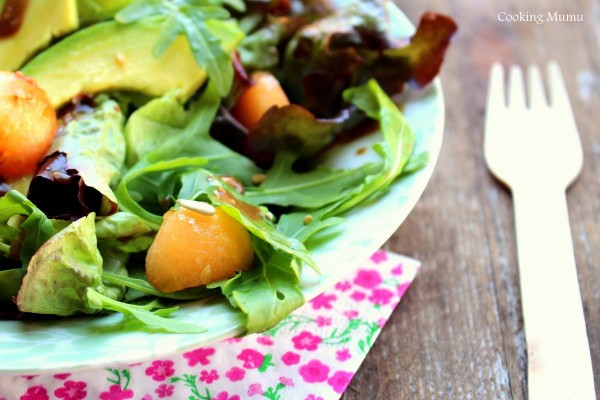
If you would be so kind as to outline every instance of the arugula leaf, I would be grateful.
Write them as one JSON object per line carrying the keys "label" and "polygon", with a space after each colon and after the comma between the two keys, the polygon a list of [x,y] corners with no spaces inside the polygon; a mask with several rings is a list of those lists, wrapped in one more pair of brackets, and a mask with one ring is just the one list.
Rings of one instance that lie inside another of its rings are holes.
{"label": "arugula leaf", "polygon": [[277,224],[277,228],[285,235],[300,241],[305,244],[316,234],[326,229],[340,224],[344,222],[344,218],[338,217],[329,217],[328,215],[339,206],[339,202],[331,205],[314,210],[301,210],[281,215]]}
{"label": "arugula leaf", "polygon": [[178,300],[193,300],[203,298],[213,294],[213,292],[202,286],[169,293],[166,293],[159,291],[150,284],[147,280],[108,272],[105,271],[102,276],[103,282],[118,285],[133,289],[148,295]]}
{"label": "arugula leaf", "polygon": [[160,57],[170,46],[180,33],[187,37],[190,48],[198,65],[207,71],[208,76],[215,85],[219,94],[223,97],[229,93],[233,78],[232,56],[222,48],[220,40],[211,31],[207,25],[218,23],[228,18],[230,14],[222,5],[231,5],[240,10],[244,6],[238,1],[216,1],[206,0],[202,1],[186,0],[152,0],[150,1],[138,1],[121,10],[115,17],[116,22],[126,24],[150,17],[158,17],[164,19],[164,26],[159,39],[155,46],[154,51],[155,56]]}
{"label": "arugula leaf", "polygon": [[[176,198],[193,199],[206,198],[214,205],[220,207],[231,216],[247,228],[250,233],[268,243],[275,248],[303,261],[313,269],[319,270],[309,252],[301,242],[293,238],[288,237],[278,230],[274,224],[266,219],[257,215],[259,209],[249,204],[243,194],[235,192],[217,176],[206,170],[199,170],[182,175],[181,190]],[[264,207],[260,213],[267,215],[269,211]]]}
{"label": "arugula leaf", "polygon": [[299,173],[294,171],[292,167],[298,156],[290,152],[279,152],[276,157],[273,167],[267,172],[267,178],[259,187],[247,189],[246,198],[256,204],[268,204],[284,206],[295,206],[305,208],[319,208],[347,197],[347,192],[363,182],[365,178],[378,170],[382,167],[368,163],[354,169],[342,169],[334,170],[324,167],[318,167],[308,172]]}
{"label": "arugula leaf", "polygon": [[379,173],[367,177],[364,183],[355,189],[354,195],[343,203],[333,213],[340,214],[350,209],[375,194],[387,188],[402,172],[415,146],[415,136],[407,121],[392,100],[388,97],[375,80],[370,80],[364,85],[347,89],[344,93],[344,99],[354,104],[362,110],[370,117],[379,121],[383,141],[374,145],[374,149],[383,159],[383,167]]}
{"label": "arugula leaf", "polygon": [[[146,162],[140,162],[125,175],[117,187],[116,194],[117,198],[122,209],[140,217],[148,226],[154,230],[158,230],[162,221],[162,214],[156,214],[144,208],[133,196],[135,196],[135,183],[150,174],[171,171],[178,169],[182,170],[192,168],[197,168],[206,164],[207,160],[203,158],[179,158],[177,159],[149,164]],[[156,181],[153,186],[155,190]],[[149,192],[156,193],[154,190]]]}
{"label": "arugula leaf", "polygon": [[117,301],[98,292],[92,288],[87,287],[85,294],[90,308],[97,311],[108,310],[118,312],[136,319],[145,325],[151,327],[156,327],[168,332],[177,333],[201,333],[207,330],[199,325],[184,322],[173,319],[167,319],[166,316],[177,310],[177,307],[167,308],[160,308],[153,312],[150,310],[159,306],[158,302],[152,302],[144,306],[135,305]]}
{"label": "arugula leaf", "polygon": [[274,326],[292,311],[304,304],[305,300],[302,292],[299,287],[300,277],[300,270],[292,255],[275,249],[264,242],[256,241],[255,246],[256,254],[260,264],[248,271],[244,272],[229,280],[210,286],[215,287],[220,286],[223,294],[227,297],[231,305],[243,311],[247,316],[246,328],[249,333],[261,332]]}
{"label": "arugula leaf", "polygon": [[[108,243],[103,243],[99,242],[97,246],[98,249],[102,258],[102,274],[106,273],[110,273],[121,276],[128,276],[127,264],[130,254],[117,248]],[[119,300],[123,299],[126,291],[126,287],[118,283],[107,283],[103,281],[105,289],[105,293],[108,297]]]}

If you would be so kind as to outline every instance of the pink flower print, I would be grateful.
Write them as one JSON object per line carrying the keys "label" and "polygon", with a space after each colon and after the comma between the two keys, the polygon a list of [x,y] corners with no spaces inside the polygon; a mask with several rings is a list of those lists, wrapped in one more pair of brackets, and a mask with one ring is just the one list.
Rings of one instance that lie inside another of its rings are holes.
{"label": "pink flower print", "polygon": [[352,299],[358,302],[364,300],[366,296],[366,294],[362,292],[358,291],[355,291],[350,295],[351,299]]}
{"label": "pink flower print", "polygon": [[58,398],[66,400],[82,400],[86,397],[87,393],[85,389],[87,383],[79,381],[66,381],[63,386],[59,388],[54,391],[54,395]]}
{"label": "pink flower print", "polygon": [[330,385],[336,393],[342,394],[350,382],[353,376],[352,372],[340,371],[336,371],[327,381],[328,385]]}
{"label": "pink flower print", "polygon": [[331,322],[331,318],[327,318],[322,316],[318,316],[315,320],[315,322],[319,328],[320,327],[330,326],[332,321]]}
{"label": "pink flower print", "polygon": [[337,299],[337,296],[333,294],[328,294],[322,293],[311,301],[312,307],[313,309],[317,310],[323,308],[328,309],[332,309],[333,307],[331,303]]}
{"label": "pink flower print", "polygon": [[359,312],[356,310],[348,310],[343,313],[349,320],[351,320],[356,318],[359,316]]}
{"label": "pink flower print", "polygon": [[143,400],[153,400],[152,396],[148,394],[146,394],[140,399]]}
{"label": "pink flower print", "polygon": [[216,400],[240,400],[240,397],[237,395],[233,395],[230,397],[227,391],[222,391],[218,393],[216,398],[213,399]]}
{"label": "pink flower print", "polygon": [[376,305],[385,305],[389,303],[394,296],[394,293],[390,290],[383,288],[374,289],[372,293],[368,298],[370,302]]}
{"label": "pink flower print", "polygon": [[243,380],[245,376],[245,370],[242,369],[238,367],[232,367],[230,370],[225,373],[225,375],[230,381],[234,382]]}
{"label": "pink flower print", "polygon": [[343,362],[351,358],[352,357],[350,352],[348,348],[343,348],[342,350],[338,350],[336,353],[336,360]]}
{"label": "pink flower print", "polygon": [[208,365],[211,361],[207,358],[215,354],[215,349],[209,347],[207,348],[201,348],[188,352],[184,353],[183,356],[188,359],[188,365],[193,367],[198,364],[204,365]]}
{"label": "pink flower print", "polygon": [[297,354],[289,351],[284,354],[281,358],[284,364],[289,365],[287,366],[298,364],[300,361],[300,355]]}
{"label": "pink flower print", "polygon": [[217,370],[213,369],[209,371],[203,369],[200,373],[200,378],[199,376],[200,381],[204,382],[210,385],[213,381],[218,380],[219,376]]}
{"label": "pink flower print", "polygon": [[253,396],[258,394],[259,395],[263,395],[264,391],[260,383],[254,383],[249,386],[247,394],[249,395],[247,396]]}
{"label": "pink flower print", "polygon": [[176,388],[172,385],[165,384],[161,384],[155,389],[155,393],[157,394],[160,399],[172,396],[174,393],[174,388]]}
{"label": "pink flower print", "polygon": [[282,376],[279,378],[279,382],[285,386],[289,387],[293,387],[294,385],[293,379]]}
{"label": "pink flower print", "polygon": [[326,381],[330,370],[330,367],[324,364],[317,360],[313,359],[308,362],[307,364],[303,365],[299,368],[299,372],[301,376],[305,382],[310,383],[322,382]]}
{"label": "pink flower print", "polygon": [[304,399],[307,400],[324,400],[323,397],[314,395],[315,394],[310,394]]}
{"label": "pink flower print", "polygon": [[404,272],[403,267],[404,267],[402,263],[399,263],[398,265],[391,269],[391,271],[392,275],[401,276],[403,273]]}
{"label": "pink flower print", "polygon": [[383,282],[382,277],[378,271],[374,270],[361,269],[358,272],[353,282],[358,285],[364,288],[369,289],[374,288]]}
{"label": "pink flower print", "polygon": [[271,337],[267,335],[262,335],[257,337],[257,343],[267,346],[270,346],[274,344],[274,343]]}
{"label": "pink flower print", "polygon": [[377,264],[385,261],[388,259],[387,254],[384,250],[377,250],[376,252],[371,255],[370,260]]}
{"label": "pink flower print", "polygon": [[163,381],[174,374],[175,371],[173,367],[173,361],[169,360],[157,360],[153,361],[151,366],[147,368],[145,372],[147,376],[151,376],[154,381]]}
{"label": "pink flower print", "polygon": [[231,344],[238,343],[239,343],[243,340],[240,338],[230,338],[225,340],[227,341],[226,342]]}
{"label": "pink flower print", "polygon": [[261,353],[252,349],[244,349],[236,358],[244,362],[242,367],[249,369],[259,368],[262,364],[264,360],[264,355]]}
{"label": "pink flower print", "polygon": [[317,350],[318,346],[322,341],[321,337],[314,335],[307,331],[302,331],[300,334],[293,337],[292,340],[296,349],[300,350],[304,349],[309,351],[313,351]]}
{"label": "pink flower print", "polygon": [[352,285],[349,281],[345,280],[337,283],[336,282],[335,288],[340,291],[344,292],[348,290],[352,287]]}
{"label": "pink flower print", "polygon": [[128,389],[124,390],[119,385],[115,384],[110,386],[108,391],[101,392],[99,396],[100,400],[124,400],[133,398],[134,394],[133,391]]}
{"label": "pink flower print", "polygon": [[48,396],[46,388],[42,387],[44,386],[34,386],[29,388],[26,393],[21,396],[19,400],[49,400],[49,396]]}
{"label": "pink flower print", "polygon": [[57,374],[53,375],[53,377],[60,380],[64,380],[68,378],[71,374],[69,373],[63,373],[61,374]]}
{"label": "pink flower print", "polygon": [[399,297],[401,297],[403,296],[410,285],[411,282],[406,282],[397,286],[396,291]]}

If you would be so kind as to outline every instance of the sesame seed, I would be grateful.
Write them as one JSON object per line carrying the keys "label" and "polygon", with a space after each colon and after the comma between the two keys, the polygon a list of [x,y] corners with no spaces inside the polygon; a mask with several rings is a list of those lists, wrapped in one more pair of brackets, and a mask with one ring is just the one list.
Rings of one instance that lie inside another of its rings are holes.
{"label": "sesame seed", "polygon": [[216,211],[215,207],[208,203],[198,201],[182,199],[178,199],[177,202],[178,203],[185,208],[203,215],[210,216],[215,215]]}
{"label": "sesame seed", "polygon": [[275,217],[273,213],[269,211],[263,216],[269,221],[275,221]]}
{"label": "sesame seed", "polygon": [[125,67],[125,60],[124,56],[121,52],[117,52],[115,55],[115,60],[118,67],[122,69],[123,68]]}
{"label": "sesame seed", "polygon": [[258,185],[262,183],[267,179],[267,175],[259,173],[255,174],[254,174],[251,179],[252,183]]}

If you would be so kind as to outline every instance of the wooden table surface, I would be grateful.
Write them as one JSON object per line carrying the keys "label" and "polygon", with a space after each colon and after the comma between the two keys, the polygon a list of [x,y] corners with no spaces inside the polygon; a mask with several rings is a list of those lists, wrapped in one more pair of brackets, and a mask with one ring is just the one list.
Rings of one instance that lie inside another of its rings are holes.
{"label": "wooden table surface", "polygon": [[[422,270],[386,326],[342,399],[383,399],[390,400],[413,399],[526,399],[526,349],[522,319],[511,194],[487,172],[482,153],[483,127],[489,68],[492,62],[499,61],[505,65],[539,63],[557,59],[563,71],[583,144],[585,161],[582,174],[567,193],[572,233],[594,370],[596,391],[600,397],[600,54],[600,3],[596,0],[394,0],[415,23],[424,11],[431,10],[451,15],[461,27],[447,55],[441,76],[446,102],[446,125],[442,150],[432,179],[416,207],[384,248],[422,260]],[[580,22],[510,22],[498,20],[501,12],[524,15],[556,13],[575,16]]]}

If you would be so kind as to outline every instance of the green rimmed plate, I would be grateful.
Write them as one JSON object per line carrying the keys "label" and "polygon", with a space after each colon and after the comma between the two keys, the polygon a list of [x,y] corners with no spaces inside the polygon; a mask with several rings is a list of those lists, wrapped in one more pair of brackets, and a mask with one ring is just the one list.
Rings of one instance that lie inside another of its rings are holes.
{"label": "green rimmed plate", "polygon": [[[86,317],[47,321],[0,321],[0,374],[38,374],[106,367],[110,365],[143,361],[203,346],[244,333],[244,315],[230,307],[225,298],[203,300],[186,304],[174,315],[181,320],[199,322],[209,330],[201,334],[170,334],[128,330],[122,323],[122,317],[118,314],[100,317]],[[346,221],[332,240],[314,250],[314,257],[322,272],[319,276],[306,267],[302,280],[302,288],[307,300],[315,297],[333,285],[353,270],[388,239],[401,224],[417,202],[431,176],[442,143],[444,116],[444,101],[440,82],[438,78],[426,90],[407,94],[403,110],[417,136],[417,153],[427,151],[430,159],[427,167],[394,183],[389,192],[374,203],[356,209],[346,215]],[[379,139],[375,133],[337,149],[329,156],[328,163],[337,166],[347,166],[364,162],[374,154],[362,151]],[[403,13],[389,1],[390,27],[394,36],[405,37],[413,33],[414,27]],[[349,3],[349,0],[338,0],[338,4]]]}

